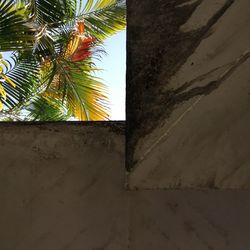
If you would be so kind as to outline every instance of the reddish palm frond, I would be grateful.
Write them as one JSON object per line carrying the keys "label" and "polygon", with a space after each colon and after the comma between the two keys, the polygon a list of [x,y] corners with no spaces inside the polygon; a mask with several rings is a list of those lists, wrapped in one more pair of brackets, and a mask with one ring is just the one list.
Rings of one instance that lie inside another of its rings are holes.
{"label": "reddish palm frond", "polygon": [[81,41],[77,50],[73,55],[71,58],[71,61],[74,62],[78,62],[86,59],[90,57],[92,53],[91,54],[91,49],[94,39],[95,38],[90,37],[86,37]]}
{"label": "reddish palm frond", "polygon": [[85,30],[85,26],[83,21],[77,21],[76,26],[77,31],[73,33],[71,38],[67,46],[67,47],[64,58],[67,59],[67,58],[72,62],[77,62],[82,61],[88,59],[91,55],[91,48],[95,39],[94,38],[89,36],[85,36],[84,32]]}

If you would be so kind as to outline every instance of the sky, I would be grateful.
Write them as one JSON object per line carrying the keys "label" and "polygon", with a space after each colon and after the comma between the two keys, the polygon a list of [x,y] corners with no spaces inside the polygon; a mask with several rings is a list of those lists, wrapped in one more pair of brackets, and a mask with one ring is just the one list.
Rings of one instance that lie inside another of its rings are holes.
{"label": "sky", "polygon": [[103,69],[98,75],[108,87],[110,95],[111,109],[111,120],[125,120],[125,108],[126,78],[126,31],[123,31],[108,39],[107,39],[104,45],[107,55],[103,56],[102,60],[96,63],[99,68]]}

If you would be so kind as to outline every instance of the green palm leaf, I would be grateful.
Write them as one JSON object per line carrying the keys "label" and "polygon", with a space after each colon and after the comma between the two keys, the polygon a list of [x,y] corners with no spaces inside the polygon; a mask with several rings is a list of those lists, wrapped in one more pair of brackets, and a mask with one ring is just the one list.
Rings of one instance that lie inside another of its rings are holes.
{"label": "green palm leaf", "polygon": [[16,8],[15,2],[8,0],[0,0],[0,51],[9,51],[32,48],[34,43],[36,30],[33,28],[27,25],[27,21],[22,14],[24,13],[25,8],[23,7]]}
{"label": "green palm leaf", "polygon": [[70,114],[69,113],[62,103],[62,102],[53,98],[49,98],[42,95],[40,95],[35,98],[27,108],[28,113],[29,111],[28,120],[37,121],[64,121],[69,119],[70,118]]}
{"label": "green palm leaf", "polygon": [[68,109],[72,115],[80,120],[109,120],[109,104],[106,86],[97,78],[93,76],[93,72],[96,70],[93,66],[90,61],[83,61],[74,63],[64,60],[57,63],[57,71],[56,76],[50,86],[46,91],[47,94],[54,97],[54,99],[62,100],[62,102]]}
{"label": "green palm leaf", "polygon": [[29,5],[30,13],[31,11],[30,16],[40,25],[47,25],[51,27],[56,27],[60,24],[65,22],[65,21],[74,17],[75,17],[76,11],[77,0],[31,0]]}
{"label": "green palm leaf", "polygon": [[6,107],[10,110],[17,109],[18,107],[22,107],[23,103],[33,94],[35,88],[37,88],[39,84],[40,68],[39,64],[36,59],[31,52],[25,52],[18,54],[13,54],[12,59],[9,63],[9,67],[6,67],[5,74],[11,81],[15,83],[16,87],[15,88],[9,84],[5,80],[2,84],[7,94],[7,98],[3,101]]}
{"label": "green palm leaf", "polygon": [[126,4],[125,0],[96,0],[98,1],[91,0],[87,0],[86,5],[81,9],[80,7],[80,12],[77,18],[84,20],[85,22],[86,31],[91,35],[102,41],[107,38],[122,30],[126,27]]}

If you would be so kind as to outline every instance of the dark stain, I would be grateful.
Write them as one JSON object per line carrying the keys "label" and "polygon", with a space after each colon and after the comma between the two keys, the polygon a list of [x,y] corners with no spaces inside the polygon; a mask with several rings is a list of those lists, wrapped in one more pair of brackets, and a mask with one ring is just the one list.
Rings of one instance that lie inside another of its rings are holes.
{"label": "dark stain", "polygon": [[61,156],[60,153],[52,150],[49,150],[47,151],[42,148],[41,148],[38,146],[33,146],[32,149],[32,151],[36,153],[39,156],[40,160],[44,160],[49,161],[53,160],[60,159]]}
{"label": "dark stain", "polygon": [[215,250],[208,242],[203,239],[195,228],[190,221],[184,221],[184,227],[187,233],[191,233],[195,235],[196,238],[210,250]]}
{"label": "dark stain", "polygon": [[232,4],[235,0],[228,0],[222,8],[208,21],[207,25],[198,30],[185,33],[181,32],[179,29],[182,24],[186,23],[192,14],[202,1],[198,1],[192,4],[177,8],[178,4],[187,2],[182,0],[176,1],[170,1],[160,0],[156,1],[146,0],[143,1],[137,0],[127,2],[127,18],[128,22],[127,37],[127,85],[126,110],[127,116],[126,141],[126,166],[129,171],[136,163],[134,159],[134,150],[138,140],[148,134],[166,118],[170,116],[176,106],[182,102],[186,101],[197,95],[209,94],[218,87],[218,82],[213,82],[204,88],[196,88],[189,92],[178,95],[171,91],[163,91],[164,87],[168,84],[170,77],[174,75],[185,62],[190,55],[192,55],[195,50],[204,38],[211,35],[211,28]]}
{"label": "dark stain", "polygon": [[191,232],[195,232],[195,229],[191,223],[187,221],[183,221],[185,222],[183,223],[185,228],[185,231],[189,233]]}
{"label": "dark stain", "polygon": [[164,232],[161,232],[161,234],[168,242],[170,240],[169,236]]}
{"label": "dark stain", "polygon": [[214,220],[205,214],[204,213],[203,209],[202,209],[199,207],[193,206],[192,203],[188,202],[188,205],[198,214],[204,219],[213,230],[224,240],[226,245],[228,246],[229,244],[229,235],[227,231],[220,225],[219,225],[218,221],[214,221]]}
{"label": "dark stain", "polygon": [[167,205],[169,209],[170,209],[172,213],[176,214],[177,213],[179,208],[179,204],[176,202],[167,202]]}
{"label": "dark stain", "polygon": [[64,132],[60,129],[68,126],[73,127],[102,127],[107,128],[111,131],[117,134],[125,134],[125,121],[81,121],[77,122],[73,121],[53,122],[49,122],[43,121],[45,122],[14,122],[16,123],[10,122],[1,122],[0,124],[0,128],[9,127],[11,127],[19,129],[20,127],[24,127],[29,128],[30,126],[38,128],[40,130],[54,132],[58,133],[59,132]]}
{"label": "dark stain", "polygon": [[89,190],[90,188],[94,186],[97,182],[99,178],[99,175],[96,173],[95,175],[87,185],[80,189],[82,190],[79,191],[79,195],[81,196],[84,196]]}

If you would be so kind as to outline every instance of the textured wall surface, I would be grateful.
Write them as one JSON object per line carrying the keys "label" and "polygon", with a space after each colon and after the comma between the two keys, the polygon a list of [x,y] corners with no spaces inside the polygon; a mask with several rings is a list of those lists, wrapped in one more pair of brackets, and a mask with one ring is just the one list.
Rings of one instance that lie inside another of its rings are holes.
{"label": "textured wall surface", "polygon": [[[156,0],[128,0],[128,27],[127,128],[126,158],[125,149],[124,123],[11,124],[0,124],[0,250],[250,250],[250,209],[249,190],[242,190],[250,187],[250,116],[249,39],[249,22],[250,2],[245,0]],[[128,175],[125,170],[125,157],[128,169],[134,168]]]}
{"label": "textured wall surface", "polygon": [[144,190],[130,191],[125,188],[126,178],[124,168],[124,137],[122,124],[111,123],[110,125],[94,124],[89,125],[77,124],[13,125],[0,125],[1,140],[0,151],[0,250],[7,250],[169,250],[246,250],[250,249],[250,203],[248,191],[184,191]]}
{"label": "textured wall surface", "polygon": [[248,250],[250,247],[250,241],[249,237],[250,229],[250,218],[249,214],[250,204],[248,197],[250,191],[202,191],[186,191],[182,190],[176,191],[147,191],[137,191],[133,192],[133,198],[131,202],[130,233],[130,249],[137,250],[233,250],[237,249],[242,250]]}
{"label": "textured wall surface", "polygon": [[104,249],[106,245],[111,249],[117,250],[122,249],[126,246],[127,238],[126,231],[128,227],[126,216],[127,209],[123,189],[125,176],[124,167],[124,138],[123,133],[124,125],[114,124],[107,127],[101,124],[93,125],[76,124],[18,125],[7,125],[0,124],[0,131],[1,136],[0,153],[0,250],[63,250],[70,249],[77,250]]}
{"label": "textured wall surface", "polygon": [[[128,1],[129,8],[128,47],[128,65],[132,65],[128,70],[128,97],[127,161],[127,168],[134,168],[130,180],[130,187],[151,189],[166,188],[204,187],[211,188],[250,188],[250,77],[249,73],[250,63],[250,34],[247,30],[250,24],[250,2],[245,0],[173,1],[136,1]],[[138,21],[144,15],[143,22]]]}

